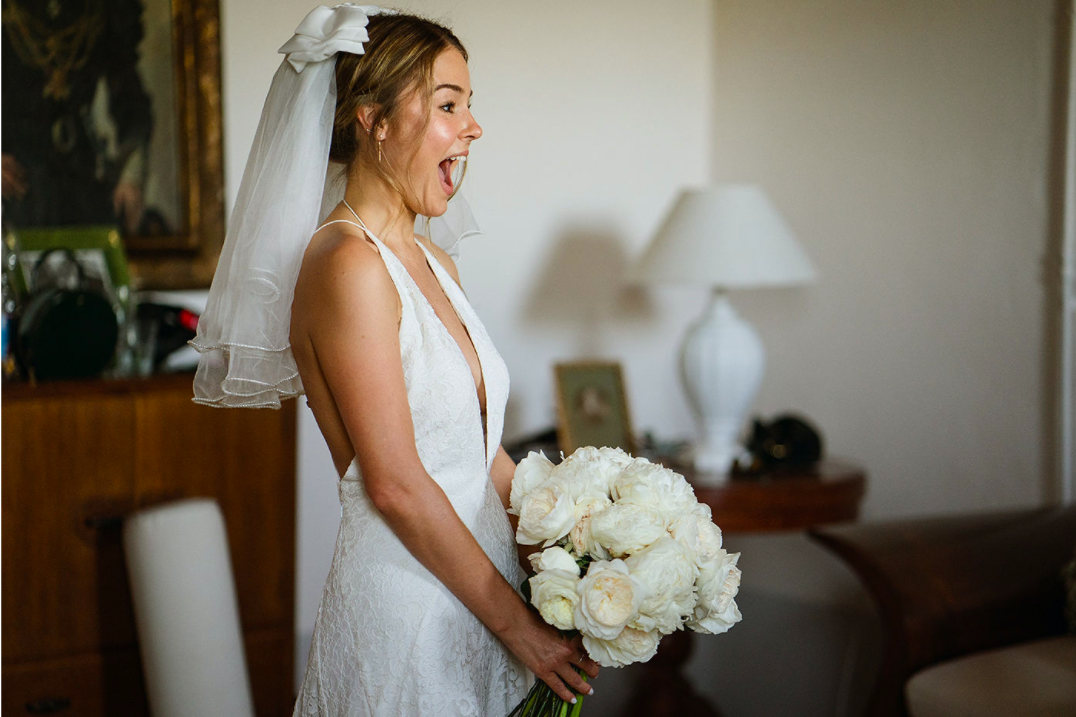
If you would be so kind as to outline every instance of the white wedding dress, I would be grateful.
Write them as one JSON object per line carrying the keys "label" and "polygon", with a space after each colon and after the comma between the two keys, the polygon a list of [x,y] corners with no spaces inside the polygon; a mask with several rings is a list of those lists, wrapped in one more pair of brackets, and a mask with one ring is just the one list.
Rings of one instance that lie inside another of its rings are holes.
{"label": "white wedding dress", "polygon": [[[405,548],[367,497],[357,464],[354,460],[339,483],[342,517],[334,557],[318,611],[310,653],[294,714],[304,717],[341,715],[391,717],[473,715],[503,717],[522,699],[529,685],[526,669],[480,621]],[[487,418],[485,434],[473,375],[461,350],[402,264],[382,242],[366,231],[377,247],[400,296],[402,311],[399,333],[404,373],[419,457],[431,477],[441,486],[456,511],[500,572],[515,586],[517,579],[517,558],[511,526],[488,473],[500,442],[508,389],[508,370],[464,294],[442,265],[421,245],[434,274],[471,337],[481,365],[485,385]]]}

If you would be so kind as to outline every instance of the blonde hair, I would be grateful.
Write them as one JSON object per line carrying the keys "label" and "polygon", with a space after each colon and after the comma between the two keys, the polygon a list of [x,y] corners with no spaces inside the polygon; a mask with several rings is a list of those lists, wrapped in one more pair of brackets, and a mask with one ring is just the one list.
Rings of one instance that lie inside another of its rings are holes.
{"label": "blonde hair", "polygon": [[[364,106],[372,106],[371,125],[372,131],[397,119],[407,98],[416,91],[423,100],[427,125],[429,120],[429,107],[434,91],[433,69],[436,58],[447,49],[456,49],[467,60],[467,51],[451,30],[437,23],[418,16],[400,13],[370,16],[367,28],[369,39],[364,45],[365,54],[339,53],[336,66],[337,100],[329,159],[350,166],[362,155],[398,193],[404,194],[400,180],[386,163],[378,161],[378,144],[375,131],[365,132],[358,119],[358,110]],[[414,149],[417,154],[421,138],[419,134]]]}

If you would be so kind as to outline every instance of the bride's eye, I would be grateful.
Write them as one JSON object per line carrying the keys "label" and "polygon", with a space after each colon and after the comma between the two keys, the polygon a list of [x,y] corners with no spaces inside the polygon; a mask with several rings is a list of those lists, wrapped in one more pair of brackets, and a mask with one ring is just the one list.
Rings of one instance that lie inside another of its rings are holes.
{"label": "bride's eye", "polygon": [[456,102],[449,102],[442,105],[441,108],[443,110],[450,113],[454,112],[456,106]]}

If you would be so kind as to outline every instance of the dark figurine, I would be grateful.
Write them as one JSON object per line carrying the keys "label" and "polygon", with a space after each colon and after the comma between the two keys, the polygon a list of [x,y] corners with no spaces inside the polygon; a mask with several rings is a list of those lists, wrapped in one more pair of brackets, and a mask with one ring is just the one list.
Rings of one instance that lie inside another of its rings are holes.
{"label": "dark figurine", "polygon": [[796,416],[786,414],[777,417],[768,423],[755,419],[752,435],[747,445],[752,460],[748,466],[737,464],[737,473],[753,473],[776,470],[809,468],[821,460],[823,454],[821,437],[817,430],[803,419]]}

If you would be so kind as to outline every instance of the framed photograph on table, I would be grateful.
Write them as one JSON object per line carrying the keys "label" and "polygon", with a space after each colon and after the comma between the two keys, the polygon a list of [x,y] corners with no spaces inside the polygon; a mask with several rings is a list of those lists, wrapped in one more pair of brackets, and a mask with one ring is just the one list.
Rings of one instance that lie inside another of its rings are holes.
{"label": "framed photograph on table", "polygon": [[132,281],[140,288],[195,288],[209,285],[223,239],[223,211],[218,0],[139,0],[79,1],[3,0],[2,91],[3,200],[5,221],[17,230],[103,225],[117,226],[132,269]]}
{"label": "framed photograph on table", "polygon": [[[82,280],[86,288],[96,291],[106,297],[117,312],[117,320],[122,322],[130,305],[130,280],[127,263],[119,231],[112,226],[28,230],[19,232],[17,236],[10,234],[4,239],[12,249],[17,249],[20,271],[13,279],[22,285],[15,287],[24,297],[34,290],[34,282],[41,275],[48,274],[50,284],[64,279],[53,275],[71,271],[67,257],[56,250],[69,250],[83,273]],[[71,283],[73,277],[66,282]]]}
{"label": "framed photograph on table", "polygon": [[619,362],[585,361],[583,362],[559,363],[555,367],[558,421],[557,436],[562,451],[566,456],[581,446],[618,447],[630,453],[635,451],[634,436]]}

